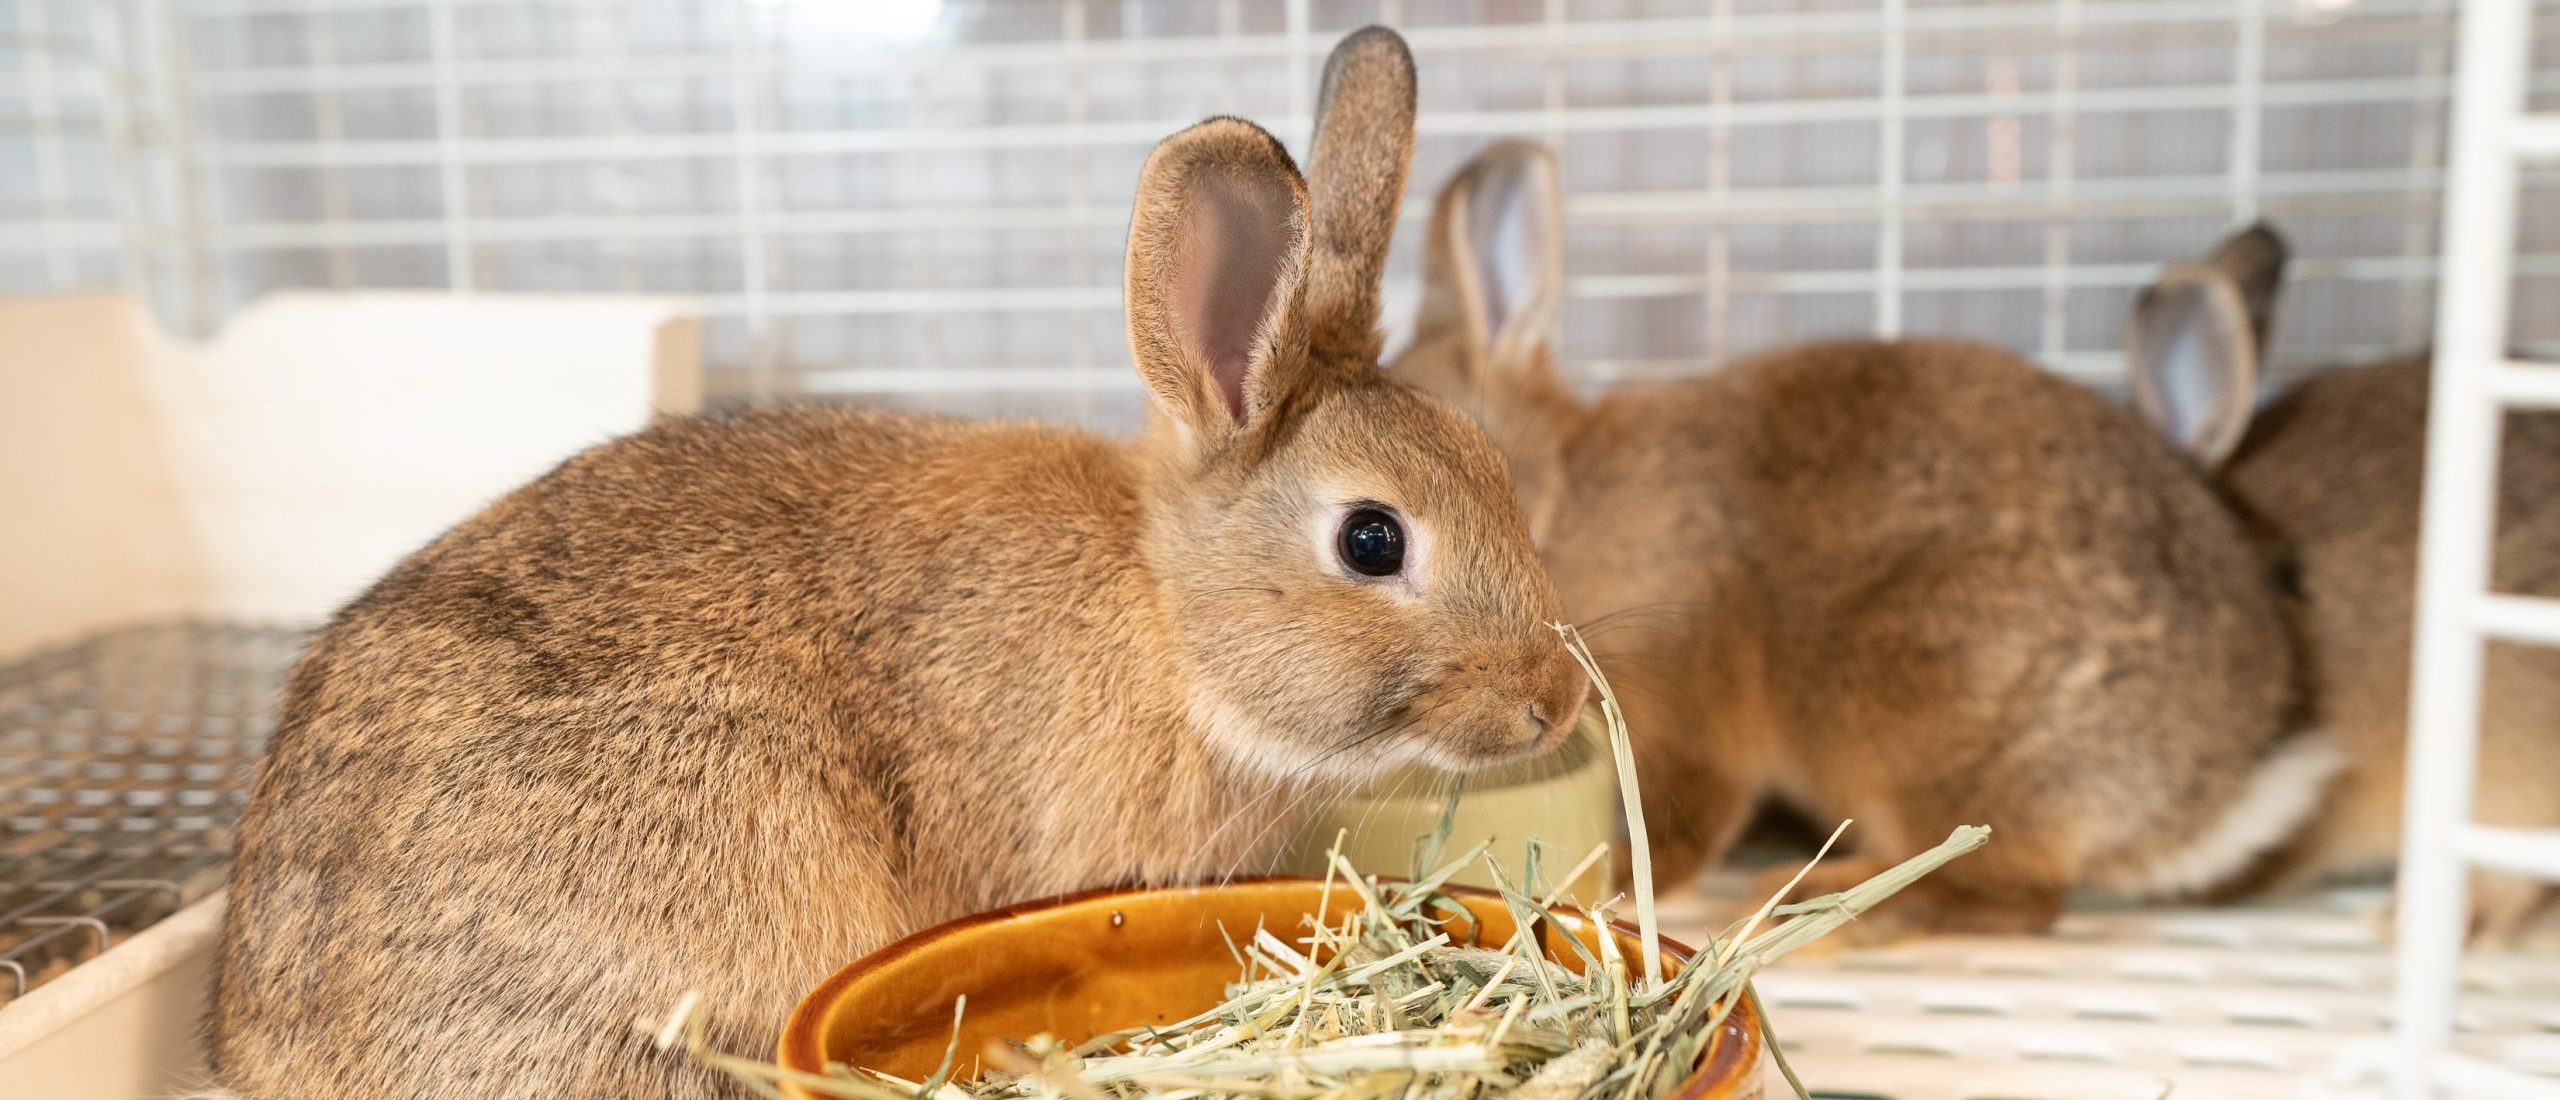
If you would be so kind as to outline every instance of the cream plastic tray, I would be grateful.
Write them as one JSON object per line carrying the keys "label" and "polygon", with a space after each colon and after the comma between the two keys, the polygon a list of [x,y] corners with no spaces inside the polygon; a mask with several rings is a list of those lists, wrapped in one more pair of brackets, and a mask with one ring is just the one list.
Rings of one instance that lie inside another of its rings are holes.
{"label": "cream plastic tray", "polygon": [[213,948],[223,902],[217,893],[163,920],[105,953],[0,1009],[0,1096],[33,1100],[157,1100],[204,1081],[199,1037],[211,990]]}

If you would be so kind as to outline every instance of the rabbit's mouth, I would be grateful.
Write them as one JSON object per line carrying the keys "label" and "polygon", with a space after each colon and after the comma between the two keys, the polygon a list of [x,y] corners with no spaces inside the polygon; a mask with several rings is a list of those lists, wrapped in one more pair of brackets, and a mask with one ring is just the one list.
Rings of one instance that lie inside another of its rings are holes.
{"label": "rabbit's mouth", "polygon": [[1585,694],[1583,677],[1560,649],[1500,659],[1486,659],[1454,664],[1402,709],[1409,737],[1417,744],[1421,758],[1447,771],[1470,772],[1536,757],[1558,748],[1570,737]]}
{"label": "rabbit's mouth", "polygon": [[1404,669],[1388,675],[1365,708],[1366,715],[1328,733],[1306,725],[1270,719],[1266,707],[1204,691],[1193,695],[1193,715],[1214,748],[1252,773],[1289,783],[1360,784],[1415,762],[1451,772],[1472,772],[1548,753],[1570,737],[1583,692],[1578,675],[1566,682],[1531,676],[1532,691],[1524,693],[1520,668],[1489,663],[1429,669]]}
{"label": "rabbit's mouth", "polygon": [[1434,691],[1415,703],[1412,716],[1404,723],[1401,737],[1415,747],[1417,757],[1448,772],[1472,772],[1538,756],[1558,748],[1571,733],[1571,722],[1548,718],[1539,704],[1525,703],[1510,694],[1457,687]]}
{"label": "rabbit's mouth", "polygon": [[1570,726],[1538,717],[1523,706],[1519,716],[1508,722],[1492,721],[1470,736],[1441,738],[1426,753],[1445,770],[1462,772],[1482,770],[1543,755],[1558,748],[1570,734]]}

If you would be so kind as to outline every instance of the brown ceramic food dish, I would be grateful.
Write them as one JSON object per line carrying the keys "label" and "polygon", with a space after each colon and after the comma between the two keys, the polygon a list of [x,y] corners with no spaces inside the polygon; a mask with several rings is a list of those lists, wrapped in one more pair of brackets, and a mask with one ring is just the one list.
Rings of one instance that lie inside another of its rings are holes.
{"label": "brown ceramic food dish", "polygon": [[[950,1048],[954,998],[969,998],[958,1046],[964,1057],[997,1039],[1022,1039],[1044,1033],[1075,1043],[1106,1031],[1184,1020],[1219,1003],[1238,970],[1227,936],[1245,937],[1257,926],[1294,930],[1321,905],[1338,914],[1360,904],[1349,888],[1312,879],[1278,878],[1211,887],[1101,891],[1042,901],[957,920],[907,937],[850,964],[805,997],[786,1024],[778,1059],[786,1069],[819,1074],[830,1061],[870,1068],[915,1081],[931,1075]],[[1735,1007],[1695,1071],[1667,1100],[1758,1100],[1761,1045],[1758,1020],[1746,1002]],[[1495,893],[1453,886],[1444,892],[1473,911],[1479,943],[1498,946],[1513,933],[1514,921]],[[1564,934],[1597,944],[1591,922],[1561,913],[1543,932],[1549,956],[1579,970]],[[1637,957],[1636,930],[1619,923],[1611,927],[1626,958]],[[1664,957],[1685,965],[1692,950],[1666,939]],[[795,1100],[820,1099],[787,1083],[782,1092]]]}

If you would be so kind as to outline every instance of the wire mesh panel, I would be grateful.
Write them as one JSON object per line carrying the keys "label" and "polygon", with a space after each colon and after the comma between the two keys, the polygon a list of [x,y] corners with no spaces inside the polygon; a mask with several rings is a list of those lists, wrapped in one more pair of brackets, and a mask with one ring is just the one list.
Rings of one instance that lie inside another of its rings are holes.
{"label": "wire mesh panel", "polygon": [[[1209,112],[1255,117],[1301,149],[1321,53],[1347,28],[1383,20],[1407,30],[1424,78],[1411,238],[1433,187],[1488,138],[1526,134],[1560,148],[1569,198],[1567,364],[1588,382],[1676,376],[1779,341],[1824,335],[1948,333],[2008,344],[2090,378],[2110,379],[2129,296],[2156,268],[2247,217],[2276,218],[2302,256],[2277,335],[2280,368],[2422,346],[2428,333],[2452,0],[863,0],[19,0],[0,83],[0,154],[39,170],[2,173],[0,276],[18,288],[126,281],[197,330],[275,287],[437,287],[499,291],[635,291],[693,296],[710,312],[715,391],[737,398],[849,394],[973,411],[1123,419],[1136,407],[1117,310],[1121,237],[1136,171],[1153,140]],[[2560,304],[2560,241],[2529,232],[2517,269],[2524,302]],[[1403,241],[1392,276],[1391,315],[1415,300],[1416,242]],[[2519,340],[2560,341],[2560,310],[2521,308]],[[2529,181],[2528,214],[2559,201],[2540,175]]]}
{"label": "wire mesh panel", "polygon": [[297,630],[178,622],[107,632],[0,667],[0,1004],[219,886],[227,870],[234,825],[256,760],[268,737],[284,669],[303,641]]}
{"label": "wire mesh panel", "polygon": [[0,9],[0,109],[0,286],[17,289],[112,285],[118,280],[116,182],[108,144],[107,88],[88,4],[43,0],[14,0]]}

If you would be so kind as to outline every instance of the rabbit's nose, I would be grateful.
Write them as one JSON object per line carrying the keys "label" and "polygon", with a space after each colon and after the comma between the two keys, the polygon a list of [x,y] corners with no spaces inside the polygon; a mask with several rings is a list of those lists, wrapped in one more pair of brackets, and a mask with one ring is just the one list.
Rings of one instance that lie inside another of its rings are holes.
{"label": "rabbit's nose", "polygon": [[1540,712],[1539,707],[1533,704],[1519,707],[1508,738],[1512,744],[1520,746],[1532,746],[1542,749],[1553,724]]}
{"label": "rabbit's nose", "polygon": [[1588,693],[1588,681],[1581,669],[1566,656],[1559,654],[1550,666],[1551,674],[1542,697],[1531,704],[1532,714],[1548,727],[1571,728],[1583,710]]}
{"label": "rabbit's nose", "polygon": [[1529,708],[1522,708],[1513,712],[1510,722],[1498,726],[1502,751],[1506,753],[1535,752],[1543,749],[1542,739],[1546,728]]}
{"label": "rabbit's nose", "polygon": [[1552,749],[1563,740],[1555,722],[1550,716],[1547,703],[1532,703],[1518,709],[1513,731],[1512,744],[1533,753],[1542,753]]}

